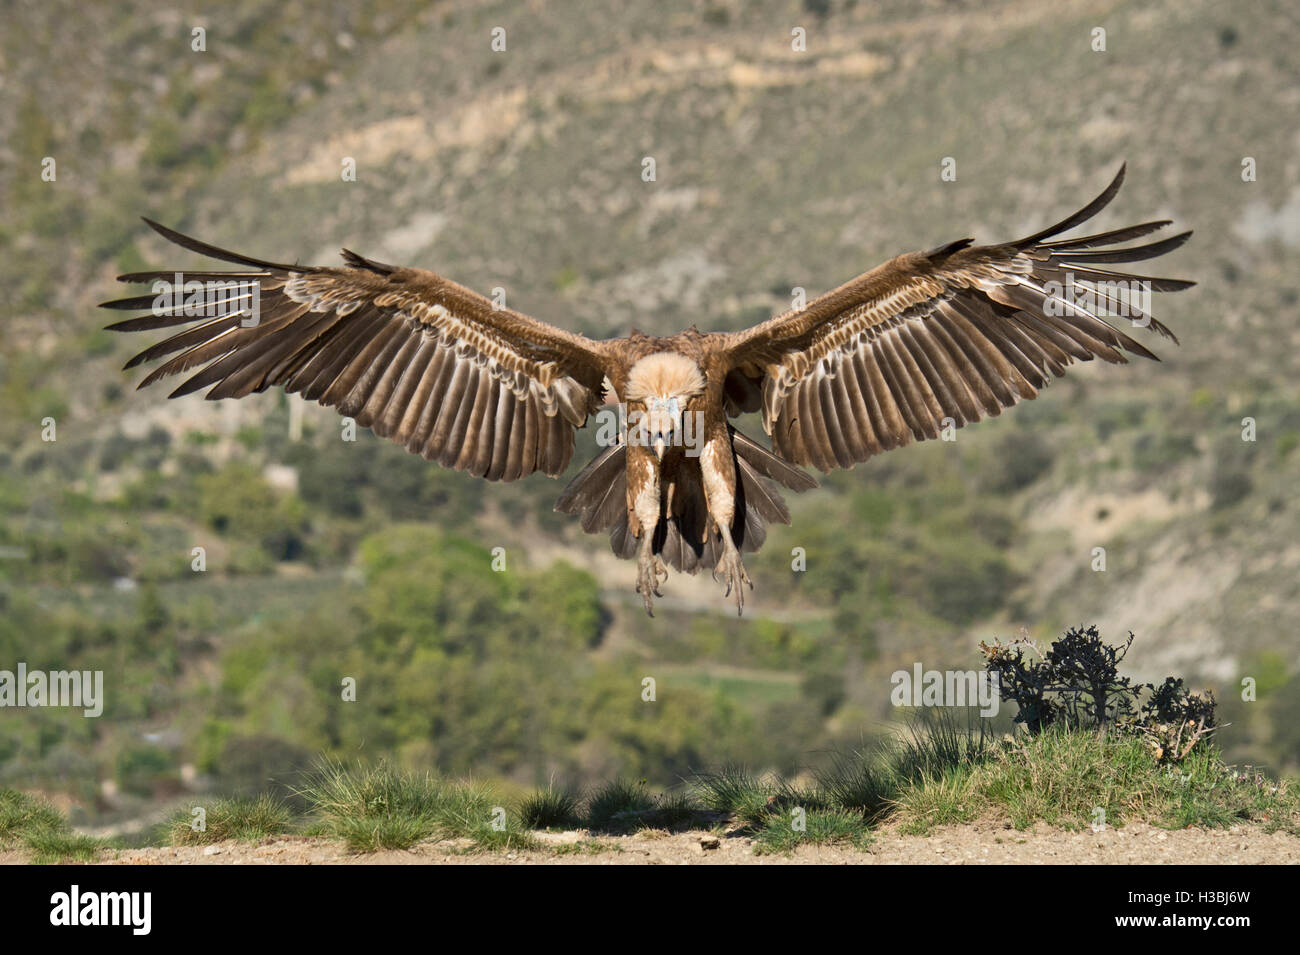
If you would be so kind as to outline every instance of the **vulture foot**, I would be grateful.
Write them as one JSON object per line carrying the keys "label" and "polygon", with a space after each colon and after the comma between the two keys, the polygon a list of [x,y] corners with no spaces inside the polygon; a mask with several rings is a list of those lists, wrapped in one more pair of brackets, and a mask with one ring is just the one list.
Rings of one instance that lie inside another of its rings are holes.
{"label": "vulture foot", "polygon": [[668,569],[659,555],[642,555],[638,560],[638,571],[636,591],[642,595],[643,601],[647,614],[652,617],[653,597],[663,597],[659,589],[662,583],[666,582],[668,575]]}
{"label": "vulture foot", "polygon": [[723,597],[731,596],[736,604],[738,617],[743,613],[745,587],[752,589],[753,585],[745,570],[739,551],[733,546],[726,549],[713,574],[715,580],[722,579],[727,587]]}

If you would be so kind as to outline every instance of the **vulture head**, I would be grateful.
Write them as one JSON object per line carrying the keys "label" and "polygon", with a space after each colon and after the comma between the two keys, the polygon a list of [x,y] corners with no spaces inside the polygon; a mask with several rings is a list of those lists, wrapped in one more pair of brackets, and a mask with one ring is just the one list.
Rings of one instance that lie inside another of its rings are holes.
{"label": "vulture head", "polygon": [[658,352],[640,359],[630,369],[625,396],[628,406],[629,432],[652,447],[657,457],[662,460],[667,449],[699,434],[685,422],[689,401],[705,391],[705,375],[695,362],[686,356],[675,352]]}

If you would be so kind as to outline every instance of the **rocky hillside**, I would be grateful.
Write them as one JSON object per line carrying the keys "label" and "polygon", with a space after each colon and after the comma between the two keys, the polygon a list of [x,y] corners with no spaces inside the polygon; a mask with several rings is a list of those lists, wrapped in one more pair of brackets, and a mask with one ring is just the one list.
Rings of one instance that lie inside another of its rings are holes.
{"label": "rocky hillside", "polygon": [[[1052,635],[1080,621],[1139,634],[1128,664],[1143,679],[1173,674],[1216,688],[1234,725],[1223,737],[1229,754],[1281,770],[1298,766],[1300,515],[1294,492],[1300,429],[1296,308],[1300,284],[1300,163],[1295,132],[1297,19],[1283,4],[1012,2],[413,3],[248,2],[218,13],[198,3],[11,3],[0,43],[0,278],[7,289],[0,335],[0,602],[14,609],[0,634],[0,666],[50,646],[67,662],[95,647],[119,655],[121,704],[100,727],[43,725],[0,747],[0,776],[72,789],[102,809],[128,788],[152,796],[230,771],[232,740],[272,740],[313,752],[354,739],[323,715],[305,731],[291,703],[274,704],[275,662],[249,663],[246,644],[313,639],[312,629],[280,626],[390,566],[360,541],[398,523],[451,533],[471,548],[501,547],[540,581],[558,559],[593,575],[576,653],[588,665],[652,673],[719,706],[707,725],[681,710],[652,745],[632,730],[626,748],[601,733],[602,696],[536,705],[586,707],[591,720],[503,760],[467,745],[449,751],[437,722],[384,726],[393,755],[521,776],[616,769],[665,775],[686,762],[742,758],[792,768],[822,746],[857,739],[891,717],[889,673],[910,666],[975,667],[980,638]],[[713,581],[673,579],[657,620],[639,614],[630,567],[549,511],[559,486],[539,476],[505,489],[416,466],[373,440],[342,447],[333,414],[270,394],[221,405],[138,392],[121,365],[139,344],[100,331],[118,271],[195,262],[141,225],[140,214],[261,257],[331,263],[343,245],[379,259],[426,265],[480,291],[505,288],[510,306],[590,335],[740,327],[787,308],[794,286],[816,295],[897,253],[971,235],[990,242],[1025,234],[1082,205],[1127,161],[1129,183],[1098,229],[1165,216],[1197,232],[1158,272],[1198,280],[1197,288],[1155,303],[1183,344],[1158,343],[1162,362],[1079,368],[1032,404],[960,433],[958,442],[912,447],[824,480],[752,563],[757,587],[744,622],[732,621]],[[383,647],[387,625],[373,605],[360,625]],[[209,547],[211,574],[190,573],[191,544]],[[442,697],[430,707],[456,723],[459,702]],[[808,552],[807,573],[789,571],[793,547]],[[1254,679],[1259,702],[1240,703],[1242,678]],[[44,418],[57,420],[57,442],[42,441]],[[299,410],[305,437],[289,440]]]}

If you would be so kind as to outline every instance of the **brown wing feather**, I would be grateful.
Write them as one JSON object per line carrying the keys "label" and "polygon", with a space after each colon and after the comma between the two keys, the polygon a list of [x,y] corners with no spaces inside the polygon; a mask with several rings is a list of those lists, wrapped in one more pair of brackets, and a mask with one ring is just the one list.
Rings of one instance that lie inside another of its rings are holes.
{"label": "brown wing feather", "polygon": [[764,423],[777,452],[792,462],[822,468],[849,467],[887,449],[938,436],[948,418],[956,427],[994,415],[1037,392],[1075,361],[1127,362],[1124,352],[1154,359],[1154,353],[1112,324],[1126,307],[1131,320],[1177,342],[1170,330],[1118,296],[1107,283],[1127,283],[1148,291],[1176,291],[1194,283],[1094,268],[1097,263],[1135,263],[1179,248],[1192,233],[1128,248],[1107,247],[1146,235],[1170,224],[1166,219],[1074,239],[1046,241],[1092,217],[1113,199],[1124,179],[1123,167],[1105,191],[1084,208],[1047,229],[1013,243],[975,248],[967,238],[926,252],[902,255],[795,311],[724,339],[729,414],[756,409],[750,395],[760,392]]}
{"label": "brown wing feather", "polygon": [[[332,408],[428,459],[493,480],[515,480],[539,469],[555,477],[567,467],[574,449],[574,432],[600,404],[607,370],[603,345],[504,308],[431,272],[384,265],[347,252],[347,268],[318,268],[267,262],[215,247],[146,220],[160,234],[186,249],[248,268],[241,270],[183,273],[186,280],[257,283],[260,311],[256,325],[244,327],[243,301],[233,293],[213,299],[199,316],[150,294],[103,303],[111,309],[152,309],[152,314],[109,325],[115,331],[142,331],[190,325],[132,358],[127,367],[172,355],[142,382],[141,387],[171,375],[194,371],[172,394],[173,398],[210,387],[206,398],[241,397],[276,385]],[[174,272],[154,271],[120,276],[122,281],[172,280]]]}

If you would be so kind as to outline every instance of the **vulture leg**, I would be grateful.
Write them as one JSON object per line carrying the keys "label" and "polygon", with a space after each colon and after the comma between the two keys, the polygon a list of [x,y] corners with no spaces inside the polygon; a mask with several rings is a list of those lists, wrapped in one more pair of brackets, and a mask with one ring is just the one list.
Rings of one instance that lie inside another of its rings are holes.
{"label": "vulture leg", "polygon": [[736,602],[738,617],[743,612],[745,587],[752,589],[752,582],[747,574],[731,532],[736,505],[737,480],[734,450],[725,426],[707,440],[700,456],[700,464],[708,510],[720,536],[724,550],[714,570],[714,580],[722,579],[726,587],[725,596],[731,597]]}
{"label": "vulture leg", "polygon": [[631,513],[630,528],[638,539],[636,591],[641,594],[646,611],[653,618],[653,598],[663,596],[658,587],[667,579],[668,571],[663,561],[654,551],[654,541],[660,518],[660,490],[658,460],[645,446],[631,445],[627,451],[628,507]]}

